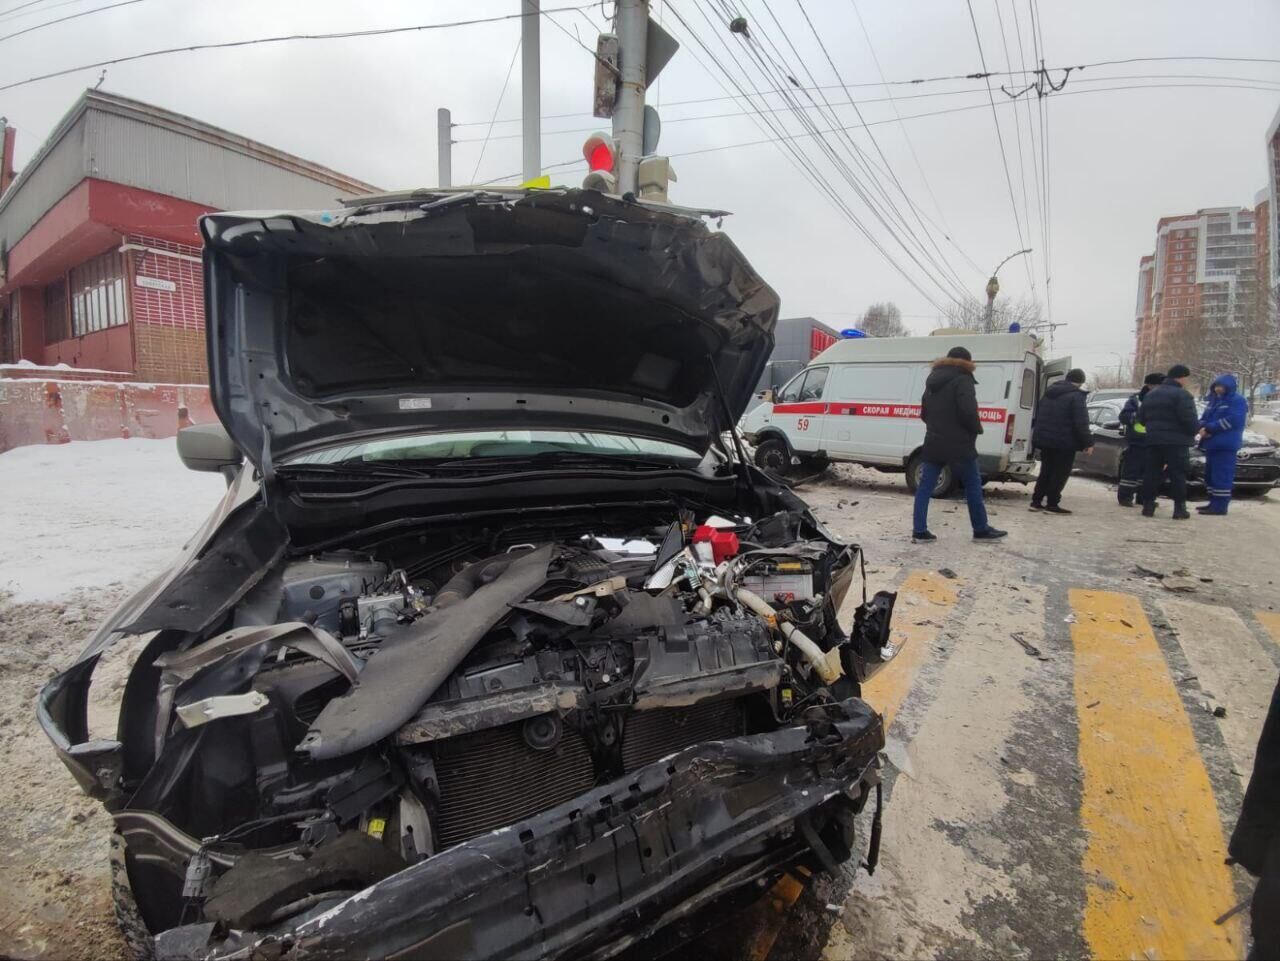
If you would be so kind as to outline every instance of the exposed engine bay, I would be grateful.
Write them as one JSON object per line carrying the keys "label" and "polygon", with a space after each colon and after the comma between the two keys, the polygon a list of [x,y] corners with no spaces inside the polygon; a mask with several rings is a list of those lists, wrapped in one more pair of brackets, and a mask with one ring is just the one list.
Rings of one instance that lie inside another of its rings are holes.
{"label": "exposed engine bay", "polygon": [[846,637],[835,617],[854,578],[858,549],[830,543],[805,511],[783,511],[760,520],[682,510],[665,525],[639,515],[634,526],[542,539],[537,530],[496,527],[398,536],[368,549],[342,548],[286,559],[248,591],[211,637],[195,637],[156,657],[155,765],[116,817],[129,846],[129,874],[151,931],[260,929],[310,916],[383,878],[457,845],[538,814],[686,748],[796,724],[808,708],[852,696],[869,669],[893,654],[887,642],[893,595],[881,594],[858,608],[853,638]]}

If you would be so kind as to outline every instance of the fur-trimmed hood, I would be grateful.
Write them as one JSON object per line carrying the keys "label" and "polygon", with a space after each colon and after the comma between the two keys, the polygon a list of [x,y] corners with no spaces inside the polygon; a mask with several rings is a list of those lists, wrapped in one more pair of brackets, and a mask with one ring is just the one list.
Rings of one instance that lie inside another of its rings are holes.
{"label": "fur-trimmed hood", "polygon": [[953,367],[958,368],[966,373],[973,374],[976,369],[976,363],[972,361],[959,358],[942,357],[934,361],[931,366],[934,370],[946,367]]}

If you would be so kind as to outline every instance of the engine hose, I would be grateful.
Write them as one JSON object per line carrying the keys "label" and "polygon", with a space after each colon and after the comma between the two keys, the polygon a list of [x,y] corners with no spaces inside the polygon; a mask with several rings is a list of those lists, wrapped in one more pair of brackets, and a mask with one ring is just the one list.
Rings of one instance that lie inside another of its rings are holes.
{"label": "engine hose", "polygon": [[735,596],[744,606],[763,617],[771,626],[776,627],[813,667],[825,685],[832,683],[844,673],[836,652],[825,652],[799,629],[789,622],[777,620],[777,611],[762,598],[751,591],[741,587],[736,589]]}

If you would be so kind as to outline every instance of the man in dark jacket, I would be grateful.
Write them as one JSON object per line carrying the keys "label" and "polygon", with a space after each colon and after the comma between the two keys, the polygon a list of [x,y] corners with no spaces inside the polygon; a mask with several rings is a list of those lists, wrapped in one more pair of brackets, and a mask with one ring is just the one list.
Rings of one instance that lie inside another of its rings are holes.
{"label": "man in dark jacket", "polygon": [[1150,391],[1164,381],[1165,375],[1161,373],[1150,373],[1145,377],[1142,389],[1128,398],[1118,418],[1125,429],[1126,447],[1120,459],[1120,480],[1118,490],[1118,501],[1121,506],[1134,507],[1134,498],[1139,492],[1145,476],[1146,462],[1146,440],[1145,427],[1137,423],[1136,416],[1142,402]]}
{"label": "man in dark jacket", "polygon": [[1177,363],[1169,370],[1163,383],[1151,391],[1140,405],[1136,421],[1145,428],[1148,460],[1142,492],[1143,517],[1154,516],[1157,496],[1164,474],[1167,469],[1171,496],[1174,502],[1173,519],[1190,519],[1186,507],[1186,480],[1189,463],[1189,450],[1196,440],[1199,424],[1194,398],[1182,385],[1190,375],[1189,367]]}
{"label": "man in dark jacket", "polygon": [[1092,451],[1092,435],[1089,425],[1085,392],[1081,389],[1087,377],[1081,369],[1071,369],[1064,379],[1051,385],[1040,401],[1035,417],[1032,440],[1033,445],[1040,453],[1041,465],[1029,508],[1034,511],[1044,510],[1056,514],[1071,514],[1070,510],[1060,506],[1061,494],[1069,478],[1077,451]]}
{"label": "man in dark jacket", "polygon": [[945,357],[934,362],[921,402],[921,416],[927,427],[921,454],[923,465],[915,496],[913,516],[913,541],[925,542],[937,540],[927,526],[928,506],[943,468],[949,465],[964,487],[974,540],[994,540],[1005,536],[1007,532],[989,526],[983,499],[975,440],[983,431],[976,399],[974,371],[976,367],[968,350],[962,347],[954,347]]}
{"label": "man in dark jacket", "polygon": [[1252,774],[1246,790],[1238,823],[1230,839],[1228,854],[1258,879],[1251,905],[1253,947],[1247,957],[1261,959],[1280,958],[1280,685],[1276,685],[1257,748]]}

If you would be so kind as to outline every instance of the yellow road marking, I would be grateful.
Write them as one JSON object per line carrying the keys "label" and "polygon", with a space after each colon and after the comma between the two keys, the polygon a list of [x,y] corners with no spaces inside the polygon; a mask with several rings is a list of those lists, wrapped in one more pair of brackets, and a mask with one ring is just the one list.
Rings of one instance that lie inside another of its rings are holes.
{"label": "yellow road marking", "polygon": [[1254,615],[1268,632],[1273,640],[1280,645],[1280,613],[1271,611],[1254,610]]}
{"label": "yellow road marking", "polygon": [[1217,927],[1213,920],[1236,902],[1213,792],[1179,696],[1140,603],[1130,595],[1072,589],[1068,597],[1077,619],[1071,630],[1075,653],[1075,698],[1079,715],[1080,761],[1084,776],[1081,821],[1088,837],[1083,866],[1086,880],[1084,932],[1094,958],[1235,959],[1243,954],[1239,917]]}
{"label": "yellow road marking", "polygon": [[[804,881],[791,873],[785,873],[774,885],[757,906],[758,928],[745,955],[751,961],[766,961],[781,931],[788,913],[804,890]],[[806,878],[809,872],[802,865],[792,869]]]}
{"label": "yellow road marking", "polygon": [[863,687],[863,697],[883,715],[886,731],[901,707],[910,689],[917,671],[927,656],[930,646],[937,637],[943,621],[957,600],[957,582],[930,571],[913,571],[902,584],[894,612],[892,642],[900,648],[896,657]]}

